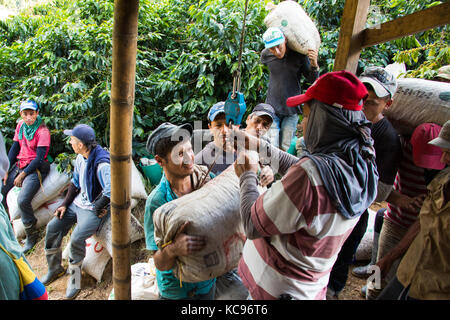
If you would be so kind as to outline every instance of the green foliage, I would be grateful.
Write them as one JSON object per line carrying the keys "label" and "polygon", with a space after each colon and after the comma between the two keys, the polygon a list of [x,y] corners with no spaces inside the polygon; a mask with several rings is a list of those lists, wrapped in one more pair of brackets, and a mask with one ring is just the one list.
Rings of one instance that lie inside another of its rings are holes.
{"label": "green foliage", "polygon": [[[21,100],[28,98],[35,99],[40,105],[40,113],[52,133],[52,148],[50,152],[54,158],[62,152],[73,153],[63,134],[63,129],[70,128],[80,122],[94,126],[100,144],[107,147],[109,143],[109,118],[112,60],[112,37],[114,0],[52,0],[45,4],[36,6],[6,21],[0,21],[0,124],[8,145],[10,145],[19,114],[17,108]],[[226,98],[232,87],[232,73],[237,67],[239,45],[243,20],[245,0],[141,0],[139,10],[138,41],[133,137],[133,156],[138,157],[146,154],[145,141],[155,127],[165,121],[176,123],[204,120],[211,105]],[[448,27],[442,27],[409,37],[368,48],[362,52],[357,73],[369,65],[386,65],[394,61],[405,62],[410,70],[408,76],[431,78],[439,66],[449,63]],[[260,63],[259,58],[263,45],[260,37],[266,28],[263,21],[266,15],[265,6],[269,0],[249,0],[242,66],[241,90],[245,96],[248,109],[265,100],[268,77],[267,69]],[[339,36],[339,29],[345,0],[318,1],[305,0],[299,2],[316,23],[322,38],[322,45],[319,52],[320,72],[324,73],[332,70]],[[373,0],[367,26],[372,26],[440,3],[440,1],[422,0]]]}

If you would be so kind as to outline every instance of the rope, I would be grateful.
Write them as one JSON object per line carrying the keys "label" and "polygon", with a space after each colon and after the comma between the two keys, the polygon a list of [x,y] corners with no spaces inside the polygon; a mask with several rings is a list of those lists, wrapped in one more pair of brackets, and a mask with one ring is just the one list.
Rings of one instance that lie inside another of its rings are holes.
{"label": "rope", "polygon": [[248,0],[246,0],[245,5],[245,9],[244,13],[243,24],[241,32],[240,47],[239,51],[238,66],[237,70],[234,72],[233,77],[233,92],[231,98],[234,99],[236,95],[236,91],[240,91],[240,80],[241,72],[242,56],[243,48],[245,33],[245,28],[247,12],[248,4]]}

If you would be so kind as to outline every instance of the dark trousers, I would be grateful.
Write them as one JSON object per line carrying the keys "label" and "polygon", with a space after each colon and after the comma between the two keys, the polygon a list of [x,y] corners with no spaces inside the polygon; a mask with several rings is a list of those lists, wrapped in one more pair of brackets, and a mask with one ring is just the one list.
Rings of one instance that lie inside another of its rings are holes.
{"label": "dark trousers", "polygon": [[353,258],[357,248],[359,245],[366,231],[368,223],[368,210],[366,210],[360,217],[358,222],[355,226],[351,233],[344,243],[339,253],[336,261],[331,271],[328,286],[332,289],[338,294],[345,286],[348,276],[349,265],[353,262]]}
{"label": "dark trousers", "polygon": [[[328,286],[338,294],[345,286],[348,276],[349,267],[353,262],[354,256],[359,245],[366,231],[368,224],[368,209],[361,215],[360,219],[345,242],[331,271]],[[387,210],[383,208],[377,211],[375,220],[374,233],[380,233],[383,221],[384,212]]]}

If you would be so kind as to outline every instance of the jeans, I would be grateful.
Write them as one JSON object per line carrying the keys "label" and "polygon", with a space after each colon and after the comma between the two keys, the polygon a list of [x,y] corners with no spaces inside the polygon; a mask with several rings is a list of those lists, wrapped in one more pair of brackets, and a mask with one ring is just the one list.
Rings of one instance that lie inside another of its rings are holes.
{"label": "jeans", "polygon": [[[41,175],[42,181],[39,180],[39,177],[36,171],[26,176],[22,184],[21,190],[19,194],[17,199],[18,209],[24,226],[29,226],[34,225],[37,221],[31,203],[34,197],[39,190],[41,186],[41,182],[43,182],[48,173],[48,171],[41,170]],[[14,186],[14,180],[23,170],[18,167],[17,165],[13,165],[9,171],[7,180],[5,185],[2,189],[2,193],[3,197],[2,203],[6,209],[7,208],[6,199],[7,194]]]}
{"label": "jeans", "polygon": [[71,235],[70,241],[69,260],[69,264],[76,264],[82,261],[86,254],[85,240],[97,232],[102,227],[103,223],[108,217],[110,213],[101,218],[97,217],[94,211],[80,208],[72,203],[67,209],[62,219],[55,217],[49,222],[46,229],[45,244],[45,249],[48,250],[53,251],[60,248],[63,238],[70,230],[73,225],[77,223]]}
{"label": "jeans", "polygon": [[279,115],[275,117],[271,127],[266,134],[270,141],[272,145],[285,151],[289,149],[291,142],[294,136],[297,129],[298,119],[299,119],[297,114],[293,114],[295,115],[283,116]]}

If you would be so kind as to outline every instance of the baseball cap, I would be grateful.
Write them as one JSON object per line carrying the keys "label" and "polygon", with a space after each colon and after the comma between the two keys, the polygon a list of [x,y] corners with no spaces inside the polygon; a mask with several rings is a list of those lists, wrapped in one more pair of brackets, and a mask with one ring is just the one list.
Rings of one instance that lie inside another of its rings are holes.
{"label": "baseball cap", "polygon": [[264,33],[262,38],[265,45],[265,48],[270,48],[278,45],[284,42],[285,41],[285,37],[283,33],[279,28],[273,27],[269,27]]}
{"label": "baseball cap", "polygon": [[351,72],[344,70],[342,71],[329,72],[319,77],[307,90],[304,94],[303,94],[287,98],[286,105],[289,107],[294,107],[314,99],[333,106],[350,110],[358,111],[362,110],[363,102],[368,97],[368,92],[366,88],[358,78]]}
{"label": "baseball cap", "polygon": [[20,111],[28,109],[36,111],[38,110],[38,106],[37,103],[31,100],[28,100],[21,102],[20,107]]}
{"label": "baseball cap", "polygon": [[441,126],[433,123],[424,123],[418,126],[417,126],[412,135],[410,141],[412,146],[413,160],[415,165],[423,168],[440,170],[444,168],[445,164],[440,162],[442,156],[442,152],[440,148],[428,143],[432,140],[436,138],[441,130]]}
{"label": "baseball cap", "polygon": [[448,120],[443,126],[439,133],[438,137],[428,142],[430,144],[441,148],[450,149],[450,120]]}
{"label": "baseball cap", "polygon": [[268,115],[272,120],[273,121],[275,117],[275,112],[272,106],[268,104],[264,103],[260,103],[256,105],[251,114],[258,116]]}
{"label": "baseball cap", "polygon": [[174,137],[185,137],[186,131],[189,135],[189,137],[192,135],[193,129],[191,125],[187,123],[179,126],[173,124],[168,122],[165,122],[160,125],[152,132],[147,141],[146,148],[152,155],[156,155],[156,146],[159,141],[163,138],[174,136]]}
{"label": "baseball cap", "polygon": [[208,113],[208,118],[210,121],[214,121],[215,117],[219,114],[221,113],[225,113],[224,109],[225,103],[224,101],[219,101],[221,102],[218,102],[212,106]]}
{"label": "baseball cap", "polygon": [[82,142],[86,144],[86,143],[90,143],[95,142],[96,138],[95,137],[95,131],[89,126],[85,124],[80,124],[76,126],[71,130],[64,130],[64,134],[69,136],[73,136],[77,138]]}
{"label": "baseball cap", "polygon": [[387,97],[389,94],[392,99],[397,89],[397,82],[393,74],[392,74],[383,68],[374,66],[365,69],[365,71],[361,74],[359,78],[362,83],[370,84],[373,88],[377,97],[382,98]]}

